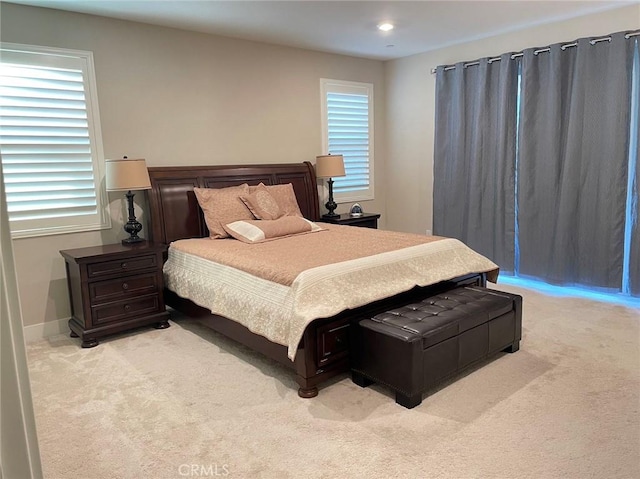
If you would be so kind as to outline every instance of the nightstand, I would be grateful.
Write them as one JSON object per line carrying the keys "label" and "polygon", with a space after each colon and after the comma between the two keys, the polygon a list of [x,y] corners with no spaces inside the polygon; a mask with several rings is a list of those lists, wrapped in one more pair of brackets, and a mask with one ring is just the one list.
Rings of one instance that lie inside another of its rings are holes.
{"label": "nightstand", "polygon": [[335,224],[372,228],[377,230],[377,222],[381,215],[374,213],[364,213],[360,216],[352,216],[349,214],[342,214],[333,218],[321,217],[320,221]]}
{"label": "nightstand", "polygon": [[60,251],[66,262],[66,268],[72,314],[68,324],[71,331],[71,337],[81,337],[83,348],[96,347],[99,343],[98,339],[108,335],[152,324],[158,329],[169,328],[169,314],[166,310],[163,295],[163,257],[167,246],[144,242],[133,246],[115,244]]}

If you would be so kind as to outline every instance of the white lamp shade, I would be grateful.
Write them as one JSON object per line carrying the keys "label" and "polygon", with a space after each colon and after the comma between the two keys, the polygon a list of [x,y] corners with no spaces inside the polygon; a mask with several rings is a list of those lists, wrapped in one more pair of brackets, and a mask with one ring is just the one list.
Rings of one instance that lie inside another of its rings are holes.
{"label": "white lamp shade", "polygon": [[344,165],[343,155],[322,155],[316,157],[316,176],[320,178],[329,178],[346,176]]}
{"label": "white lamp shade", "polygon": [[106,160],[106,187],[107,191],[145,190],[151,188],[150,180],[145,161],[144,159],[128,159],[124,159]]}

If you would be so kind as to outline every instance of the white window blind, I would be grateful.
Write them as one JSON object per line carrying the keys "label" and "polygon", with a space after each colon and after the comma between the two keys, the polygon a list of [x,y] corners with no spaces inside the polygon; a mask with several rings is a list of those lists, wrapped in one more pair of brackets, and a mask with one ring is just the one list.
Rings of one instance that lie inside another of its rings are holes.
{"label": "white window blind", "polygon": [[321,79],[323,140],[324,153],[341,154],[344,158],[346,176],[334,178],[334,193],[337,201],[357,201],[373,199],[373,84],[350,82]]}
{"label": "white window blind", "polygon": [[109,227],[109,217],[104,206],[106,194],[100,186],[103,177],[102,154],[92,53],[18,45],[9,45],[2,43],[0,50],[0,147],[10,225],[14,237],[31,236],[88,230]]}

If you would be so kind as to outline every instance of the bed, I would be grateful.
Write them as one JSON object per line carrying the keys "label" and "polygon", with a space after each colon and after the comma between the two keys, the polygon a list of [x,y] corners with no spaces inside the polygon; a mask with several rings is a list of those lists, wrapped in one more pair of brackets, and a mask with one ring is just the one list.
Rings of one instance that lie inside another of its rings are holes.
{"label": "bed", "polygon": [[[299,386],[298,393],[300,397],[309,398],[318,395],[318,385],[330,378],[348,370],[349,352],[349,328],[354,322],[421,298],[447,290],[459,285],[485,285],[487,272],[474,272],[422,287],[416,287],[404,292],[326,317],[314,319],[305,326],[293,355],[288,345],[268,340],[264,335],[254,333],[244,325],[220,315],[212,314],[210,310],[165,288],[165,301],[167,305],[191,317],[196,318],[209,327],[293,369]],[[263,183],[267,185],[292,184],[299,207],[304,217],[312,221],[320,221],[319,205],[316,178],[313,165],[309,162],[288,164],[250,165],[225,166],[155,167],[148,168],[152,187],[149,193],[150,219],[150,240],[167,245],[179,240],[194,238],[207,238],[209,234],[202,211],[194,193],[194,188],[221,188],[243,184],[256,185]]]}

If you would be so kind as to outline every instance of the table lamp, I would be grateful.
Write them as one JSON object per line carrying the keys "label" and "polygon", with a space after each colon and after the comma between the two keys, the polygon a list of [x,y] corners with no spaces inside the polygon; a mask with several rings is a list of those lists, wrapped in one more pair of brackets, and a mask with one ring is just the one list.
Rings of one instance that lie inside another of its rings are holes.
{"label": "table lamp", "polygon": [[131,190],[144,190],[151,189],[151,186],[145,160],[143,159],[128,159],[125,155],[124,159],[106,160],[106,187],[107,191],[127,191],[126,196],[128,203],[128,221],[124,226],[124,230],[131,236],[122,240],[122,244],[127,245],[132,245],[145,241],[137,235],[142,229],[141,223],[137,221],[134,212],[134,206],[133,199],[135,195]]}
{"label": "table lamp", "polygon": [[329,197],[325,206],[329,212],[322,217],[331,218],[340,216],[333,211],[338,207],[333,198],[333,177],[337,177],[346,176],[344,165],[343,155],[328,155],[316,156],[316,176],[320,178],[328,178],[329,192]]}

